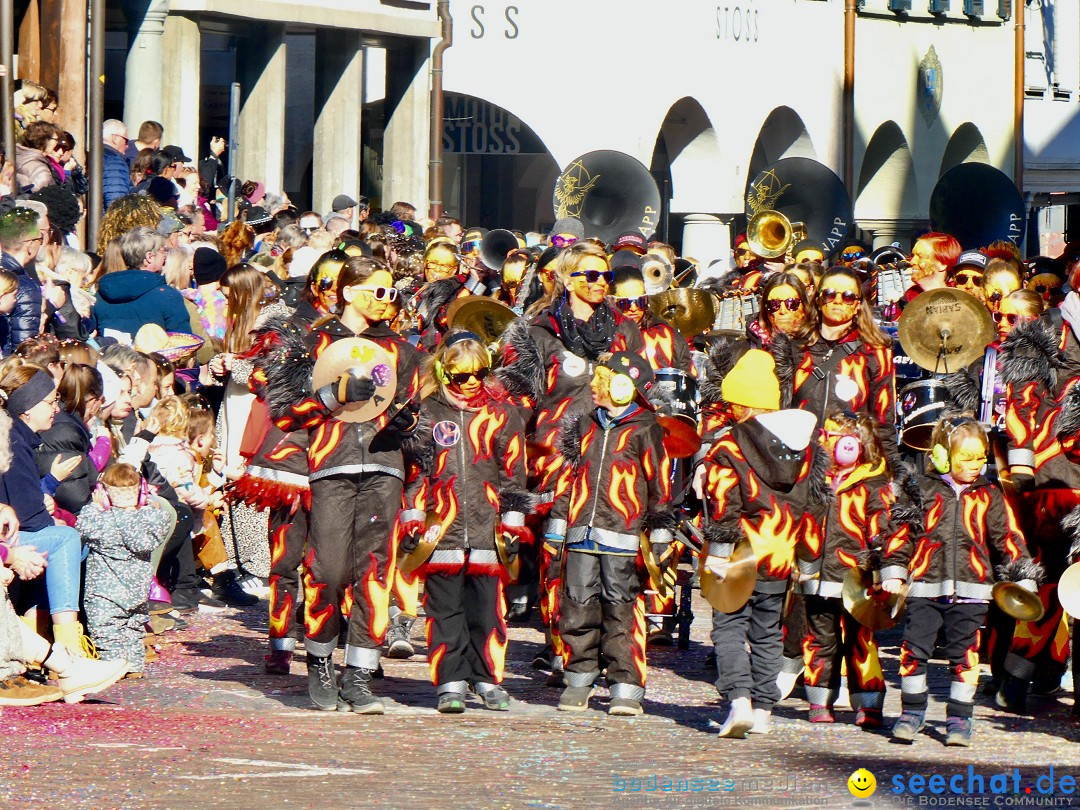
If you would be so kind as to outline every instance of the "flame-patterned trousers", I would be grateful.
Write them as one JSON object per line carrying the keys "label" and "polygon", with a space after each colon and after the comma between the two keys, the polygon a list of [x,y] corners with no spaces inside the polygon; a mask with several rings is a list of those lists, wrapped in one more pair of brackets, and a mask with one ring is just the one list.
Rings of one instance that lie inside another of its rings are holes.
{"label": "flame-patterned trousers", "polygon": [[857,622],[843,607],[841,599],[807,595],[805,599],[806,633],[803,643],[803,653],[806,695],[811,705],[832,706],[838,694],[841,675],[841,662],[846,661],[851,708],[882,709],[885,685],[873,631]]}
{"label": "flame-patterned trousers", "polygon": [[469,685],[502,683],[507,639],[503,580],[499,575],[470,573],[463,569],[456,572],[436,571],[426,575],[424,589],[424,605],[431,680],[440,694],[444,692],[464,693]]}
{"label": "flame-patterned trousers", "polygon": [[269,579],[270,594],[269,643],[272,650],[294,650],[297,640],[303,636],[303,628],[296,616],[300,586],[299,568],[303,560],[308,531],[309,511],[301,504],[296,504],[295,513],[289,504],[282,504],[270,510],[269,519],[270,555],[271,567]]}
{"label": "flame-patterned trousers", "polygon": [[305,596],[305,646],[308,653],[327,658],[337,646],[341,608],[345,602],[347,589],[352,586],[345,660],[346,665],[375,670],[379,664],[380,648],[389,623],[389,597],[393,565],[392,531],[403,502],[403,483],[391,474],[373,474],[332,476],[311,481],[310,547],[305,560],[304,584]]}
{"label": "flame-patterned trousers", "polygon": [[639,701],[643,698],[646,672],[646,636],[643,604],[639,597],[643,589],[635,555],[603,554],[567,550],[559,622],[562,640],[568,651],[568,659],[565,665],[565,678],[568,686],[590,687],[606,665],[610,695]]}
{"label": "flame-patterned trousers", "polygon": [[777,679],[780,669],[783,646],[781,619],[785,598],[784,592],[764,592],[755,590],[745,605],[735,612],[725,613],[713,610],[712,639],[716,655],[718,675],[716,687],[720,694],[729,701],[742,697],[749,697],[754,708],[770,711],[780,696]]}
{"label": "flame-patterned trousers", "polygon": [[939,631],[944,629],[945,651],[952,675],[947,711],[950,716],[970,717],[978,682],[980,631],[988,609],[987,602],[948,603],[929,598],[916,597],[908,600],[905,615],[905,621],[900,663],[902,702],[904,709],[925,711],[928,696],[927,663],[934,650]]}

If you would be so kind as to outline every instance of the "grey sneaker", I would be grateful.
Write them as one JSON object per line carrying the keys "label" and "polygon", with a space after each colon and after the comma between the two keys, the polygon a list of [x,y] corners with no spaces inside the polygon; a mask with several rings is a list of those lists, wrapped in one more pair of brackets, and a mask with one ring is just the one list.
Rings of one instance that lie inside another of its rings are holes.
{"label": "grey sneaker", "polygon": [[410,640],[412,627],[417,618],[400,612],[393,620],[387,634],[387,657],[394,659],[409,659],[415,654],[415,650]]}
{"label": "grey sneaker", "polygon": [[635,716],[643,714],[643,707],[639,701],[628,698],[617,697],[611,699],[609,706],[608,714],[614,716]]}
{"label": "grey sneaker", "polygon": [[564,690],[560,698],[557,709],[561,711],[576,712],[582,712],[588,710],[588,702],[594,691],[593,687],[580,687],[568,686]]}
{"label": "grey sneaker", "polygon": [[893,725],[892,732],[893,739],[910,742],[914,740],[915,736],[922,730],[925,724],[925,712],[918,712],[909,710],[905,710]]}

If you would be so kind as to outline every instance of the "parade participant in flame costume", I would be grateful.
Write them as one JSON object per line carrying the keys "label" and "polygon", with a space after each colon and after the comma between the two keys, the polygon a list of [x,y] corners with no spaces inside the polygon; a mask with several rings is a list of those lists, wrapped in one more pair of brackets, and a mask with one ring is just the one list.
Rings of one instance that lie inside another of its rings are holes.
{"label": "parade participant in flame costume", "polygon": [[[757,583],[747,603],[730,614],[714,610],[712,636],[718,667],[717,689],[730,703],[730,710],[719,735],[742,738],[749,731],[767,733],[772,709],[780,694],[776,683],[782,650],[781,615],[803,522],[802,513],[811,494],[814,415],[798,410],[781,410],[781,394],[772,357],[762,350],[748,350],[722,380],[722,394],[737,424],[717,438],[704,462],[706,568],[721,581],[727,576],[729,561],[739,540],[749,540],[757,559]],[[819,491],[813,499],[821,502],[826,495]]]}
{"label": "parade participant in flame costume", "polygon": [[[643,353],[644,345],[640,330],[634,323],[617,312],[605,300],[613,277],[604,251],[587,242],[578,242],[564,250],[558,263],[565,293],[534,319],[531,336],[545,365],[545,385],[529,425],[530,441],[549,450],[555,450],[561,420],[590,396],[590,383],[600,358],[615,352]],[[551,634],[551,657],[544,662],[539,655],[535,665],[553,669],[552,685],[560,685],[564,650],[558,630],[559,566],[553,556],[554,548],[545,542],[541,564],[541,615]],[[565,464],[557,451],[529,458],[530,488],[534,491],[550,491],[556,486],[556,477]]]}
{"label": "parade participant in flame costume", "polygon": [[646,677],[644,605],[639,598],[642,586],[637,560],[643,533],[648,535],[652,552],[663,565],[671,562],[673,516],[668,510],[671,498],[669,462],[661,447],[662,431],[646,397],[654,379],[652,370],[639,355],[618,351],[598,366],[592,378],[593,413],[566,417],[559,439],[561,456],[568,462],[545,535],[557,561],[565,554],[559,621],[560,634],[569,654],[565,669],[566,687],[557,706],[562,711],[584,711],[605,662],[611,698],[610,715],[640,715]]}
{"label": "parade participant in flame costume", "polygon": [[466,691],[471,687],[489,709],[506,710],[510,699],[501,685],[507,640],[504,590],[507,574],[496,553],[496,534],[501,534],[509,555],[517,556],[519,541],[528,539],[524,522],[525,514],[532,511],[534,498],[526,492],[524,428],[516,410],[505,402],[505,393],[491,373],[492,358],[480,338],[469,331],[450,332],[431,357],[425,361],[420,431],[431,454],[420,473],[406,488],[406,510],[402,513],[403,555],[417,546],[426,525],[440,535],[437,547],[418,573],[424,578],[430,675],[438,693],[438,711],[449,714],[464,711]]}
{"label": "parade participant in flame costume", "polygon": [[[1040,320],[1016,323],[1001,345],[1002,378],[1006,385],[1006,403],[1004,425],[1007,432],[1009,475],[1015,487],[1018,508],[1033,557],[1045,568],[1046,576],[1038,591],[1046,613],[1036,622],[1017,622],[1009,640],[1008,626],[994,626],[994,650],[999,653],[1008,645],[997,701],[1000,707],[1019,712],[1025,711],[1027,690],[1037,674],[1047,687],[1056,687],[1068,661],[1068,629],[1057,595],[1057,581],[1069,563],[1070,538],[1059,523],[1080,501],[1080,448],[1076,447],[1080,429],[1080,393],[1074,384],[1062,393],[1067,380],[1063,372],[1064,356],[1059,350],[1053,332]],[[1001,313],[1005,313],[1010,297],[1002,301]]]}
{"label": "parade participant in flame costume", "polygon": [[[996,578],[1016,581],[1033,592],[1040,569],[1030,558],[1017,522],[1001,491],[982,474],[987,460],[988,441],[982,426],[972,418],[943,418],[934,428],[930,458],[934,469],[920,478],[918,511],[925,516],[923,526],[903,527],[886,542],[885,566],[905,566],[910,584],[900,665],[903,711],[891,730],[895,740],[911,741],[924,726],[928,692],[926,668],[940,630],[944,626],[946,651],[953,676],[947,704],[947,745],[969,746],[972,735],[974,697],[978,683],[980,627],[985,619],[995,577],[991,561],[991,545],[1001,564]],[[881,587],[889,593],[899,593],[904,579],[897,577],[884,580]]]}
{"label": "parade participant in flame costume", "polygon": [[825,503],[810,503],[813,521],[807,526],[798,550],[801,592],[805,594],[806,630],[803,646],[805,669],[805,688],[810,705],[810,722],[833,722],[833,706],[839,690],[841,662],[846,660],[852,709],[857,709],[856,725],[868,728],[881,727],[885,685],[873,631],[857,622],[844,608],[841,599],[844,578],[851,568],[882,570],[882,578],[902,577],[907,573],[905,568],[881,569],[882,546],[890,529],[890,514],[895,498],[889,485],[890,471],[881,451],[874,424],[866,414],[854,415],[835,412],[827,417],[819,441],[830,463],[827,479],[831,495]]}
{"label": "parade participant in flame costume", "polygon": [[654,315],[650,310],[641,271],[633,267],[620,267],[614,273],[614,288],[613,303],[616,310],[635,323],[641,331],[644,343],[644,356],[654,370],[673,368],[696,377],[697,373],[691,358],[689,346],[685,338],[667,321]]}
{"label": "parade participant in flame costume", "polygon": [[[259,399],[252,409],[242,451],[250,460],[243,477],[237,481],[230,495],[256,508],[269,510],[269,538],[271,557],[269,612],[269,651],[264,664],[267,673],[288,675],[293,651],[303,632],[296,609],[301,602],[299,568],[303,559],[309,524],[310,490],[308,483],[307,431],[301,430],[286,434],[271,421],[267,404],[279,396],[281,392],[267,389],[278,366],[292,362],[287,349],[290,345],[302,350],[302,340],[310,331],[315,321],[333,311],[337,303],[336,286],[339,272],[350,256],[340,251],[330,251],[317,260],[310,272],[296,310],[286,320],[274,319],[263,325],[249,355],[257,363],[248,384]],[[292,336],[290,341],[282,341],[279,336],[288,333]],[[294,391],[286,387],[284,397],[295,395]],[[257,447],[253,453],[245,448]]]}
{"label": "parade participant in flame costume", "polygon": [[[345,374],[336,382],[326,385],[276,415],[278,427],[285,431],[305,429],[309,432],[308,458],[311,501],[310,549],[305,560],[305,641],[311,698],[319,709],[382,714],[384,704],[371,694],[369,683],[380,662],[380,646],[389,622],[388,602],[396,556],[394,525],[403,506],[404,459],[402,445],[415,429],[419,382],[417,351],[386,325],[397,314],[397,297],[390,271],[380,261],[364,258],[350,258],[339,273],[337,289],[341,315],[317,324],[305,340],[313,361],[338,338],[363,337],[378,344],[395,358],[397,382],[394,402],[374,420],[351,424],[334,418],[334,413],[346,403],[370,400],[376,388],[371,379]],[[331,657],[337,643],[342,604],[349,606],[349,624],[340,694]],[[345,597],[351,584],[351,607]]]}

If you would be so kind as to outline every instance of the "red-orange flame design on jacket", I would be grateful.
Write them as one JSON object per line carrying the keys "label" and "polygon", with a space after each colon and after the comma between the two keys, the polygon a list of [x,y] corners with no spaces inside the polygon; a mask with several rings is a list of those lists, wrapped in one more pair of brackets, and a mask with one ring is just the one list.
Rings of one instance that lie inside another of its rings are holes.
{"label": "red-orange flame design on jacket", "polygon": [[866,521],[868,494],[867,490],[863,485],[838,494],[838,512],[839,522],[843,530],[855,539],[862,541],[865,533],[864,529]]}
{"label": "red-orange flame design on jacket", "polygon": [[319,425],[311,442],[309,453],[309,467],[313,472],[318,470],[326,459],[339,444],[347,424],[335,419],[330,419]]}
{"label": "red-orange flame design on jacket", "polygon": [[494,438],[496,434],[505,424],[507,420],[507,415],[505,411],[489,407],[486,407],[475,415],[469,425],[467,433],[477,460],[485,460],[492,457],[494,449]]}
{"label": "red-orange flame design on jacket", "polygon": [[910,576],[912,580],[918,579],[925,574],[929,567],[933,555],[936,550],[941,547],[942,543],[931,541],[930,537],[924,536],[919,540],[909,565]]}
{"label": "red-orange flame design on jacket", "polygon": [[770,498],[772,508],[756,525],[745,517],[740,520],[740,524],[750,542],[758,561],[758,567],[768,575],[781,578],[786,577],[790,572],[794,555],[795,546],[798,540],[797,523],[786,505],[781,507],[774,498]]}
{"label": "red-orange flame design on jacket", "polygon": [[636,491],[639,474],[638,467],[632,462],[615,462],[612,468],[610,481],[607,493],[610,504],[623,518],[628,529],[632,528],[634,523],[641,514],[643,509],[641,501]]}
{"label": "red-orange flame design on jacket", "polygon": [[590,486],[588,478],[590,464],[586,462],[573,482],[568,510],[568,525],[575,524],[590,495]]}
{"label": "red-orange flame design on jacket", "polygon": [[645,349],[645,358],[654,369],[671,367],[674,359],[674,335],[666,326],[660,325],[655,328],[642,331]]}

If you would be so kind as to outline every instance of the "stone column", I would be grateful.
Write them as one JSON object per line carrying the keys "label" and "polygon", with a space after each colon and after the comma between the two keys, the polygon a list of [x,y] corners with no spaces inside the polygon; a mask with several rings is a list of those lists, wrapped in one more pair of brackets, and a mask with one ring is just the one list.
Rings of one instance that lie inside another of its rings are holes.
{"label": "stone column", "polygon": [[418,44],[410,42],[400,47],[387,49],[386,124],[384,138],[382,206],[385,210],[396,201],[404,201],[416,206],[419,217],[426,213],[430,197],[428,191],[430,91],[430,42],[422,39]]}
{"label": "stone column", "polygon": [[164,143],[177,145],[196,161],[201,157],[199,153],[199,134],[201,103],[201,34],[197,18],[172,13],[166,19],[163,45],[164,59],[162,83],[163,109],[160,121],[164,128]]}
{"label": "stone column", "polygon": [[[730,227],[735,215],[686,214],[684,218],[684,223],[681,256],[696,259],[699,263],[699,278],[721,275],[733,267],[731,259],[731,238]],[[712,261],[718,262],[710,268]]]}
{"label": "stone column", "polygon": [[142,122],[148,120],[161,121],[163,110],[163,93],[162,78],[164,58],[164,40],[165,22],[168,11],[168,0],[124,0],[123,9],[128,21],[129,45],[125,70],[124,119],[131,137],[135,138]]}
{"label": "stone column", "polygon": [[857,220],[857,228],[870,232],[872,239],[871,249],[875,249],[898,242],[902,250],[909,251],[917,234],[927,229],[929,225],[925,219],[903,218],[888,220]]}
{"label": "stone column", "polygon": [[361,124],[364,77],[364,53],[359,32],[333,29],[320,29],[316,34],[315,111],[312,192],[313,210],[328,213],[334,196],[344,193],[355,199],[359,198],[362,163]]}
{"label": "stone column", "polygon": [[287,65],[284,26],[267,24],[261,26],[253,25],[257,32],[239,48],[237,73],[241,88],[237,166],[238,177],[242,180],[261,180],[269,192],[280,193],[284,183],[286,80]]}

